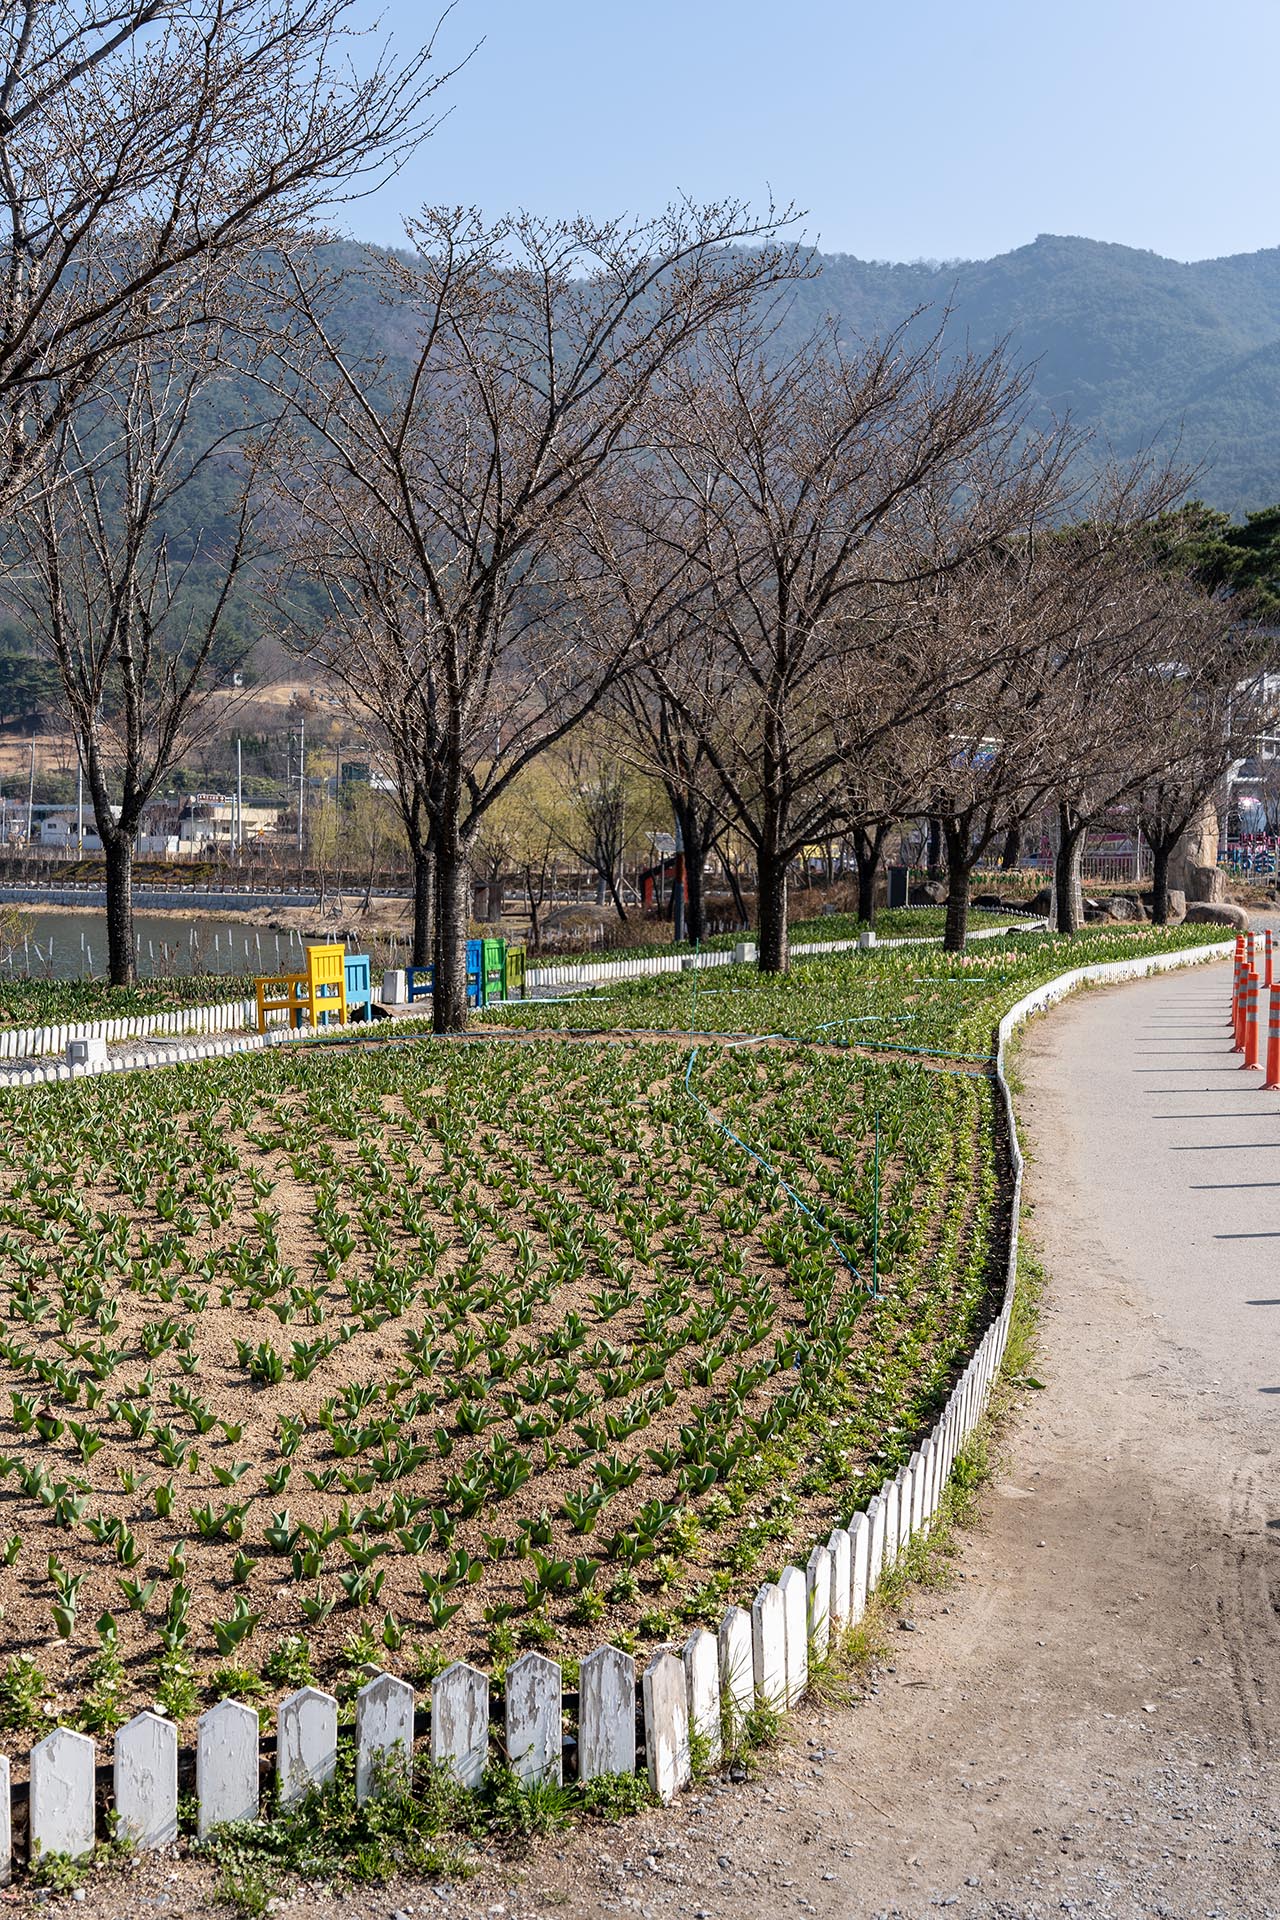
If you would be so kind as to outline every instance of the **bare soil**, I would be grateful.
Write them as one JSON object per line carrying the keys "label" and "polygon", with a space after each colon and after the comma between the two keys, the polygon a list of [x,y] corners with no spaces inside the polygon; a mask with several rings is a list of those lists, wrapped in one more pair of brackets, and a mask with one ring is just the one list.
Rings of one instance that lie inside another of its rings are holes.
{"label": "bare soil", "polygon": [[[1082,998],[1037,1027],[1024,1048],[1021,1120],[1035,1158],[1027,1178],[1033,1237],[1049,1272],[1037,1376],[1048,1384],[1021,1397],[1003,1435],[1003,1460],[947,1590],[918,1595],[895,1627],[877,1680],[850,1708],[810,1708],[793,1718],[784,1757],[753,1783],[708,1789],[612,1832],[581,1831],[524,1866],[445,1893],[404,1888],[320,1911],[381,1915],[405,1908],[517,1919],[609,1913],[764,1920],[780,1914],[924,1916],[942,1908],[988,1920],[1047,1914],[1266,1920],[1280,1912],[1280,1570],[1272,1402],[1247,1400],[1162,1300],[1162,1267],[1143,1260],[1152,1213],[1180,1208],[1191,1261],[1205,1260],[1202,1311],[1215,1317],[1212,1258],[1190,1226],[1199,1204],[1145,1112],[1111,1178],[1088,1154],[1089,1132],[1114,1105],[1118,1074],[1148,1072],[1136,1017],[1147,995],[1202,1020],[1224,991],[1222,970]],[[1175,1106],[1194,1084],[1198,1025],[1172,1058]],[[1118,1249],[1109,1230],[1109,1208],[1129,1208],[1130,1244]],[[1266,1132],[1280,1146],[1273,1095]],[[1205,1078],[1221,1071],[1214,1040]]]}
{"label": "bare soil", "polygon": [[[337,1065],[300,1053],[295,1083],[281,1060],[255,1069],[261,1086],[236,1121],[215,1077],[201,1078],[209,1100],[202,1115],[185,1115],[179,1082],[99,1095],[106,1102],[163,1099],[182,1164],[160,1174],[128,1129],[68,1148],[65,1172],[87,1210],[127,1224],[131,1255],[149,1258],[168,1229],[156,1203],[171,1181],[193,1212],[183,1232],[201,1312],[110,1282],[118,1317],[109,1338],[118,1355],[105,1401],[82,1415],[102,1444],[82,1469],[67,1430],[48,1443],[13,1424],[9,1393],[43,1398],[28,1372],[0,1363],[0,1442],[19,1459],[33,1457],[91,1487],[90,1509],[126,1521],[141,1551],[134,1578],[162,1577],[174,1542],[185,1540],[192,1604],[190,1650],[206,1673],[216,1664],[208,1623],[226,1617],[241,1590],[262,1619],[234,1664],[256,1663],[284,1632],[307,1632],[326,1683],[348,1665],[343,1645],[359,1614],[343,1604],[314,1628],[299,1613],[300,1588],[287,1560],[264,1550],[264,1530],[276,1512],[313,1527],[401,1490],[445,1506],[444,1481],[489,1447],[491,1436],[454,1431],[458,1406],[442,1399],[404,1431],[427,1455],[403,1478],[358,1496],[333,1476],[370,1464],[378,1448],[340,1462],[321,1423],[322,1408],[351,1381],[384,1381],[409,1361],[408,1335],[427,1327],[459,1282],[463,1241],[494,1210],[513,1206],[544,1270],[556,1259],[537,1198],[553,1188],[592,1217],[573,1180],[574,1147],[557,1153],[551,1140],[593,1109],[590,1054],[543,1037],[537,1065],[522,1061],[505,1082],[509,1102],[470,1079],[457,1057],[412,1050],[349,1135],[347,1109],[329,1110]],[[603,1539],[657,1493],[669,1504],[681,1498],[672,1468],[655,1469],[650,1456],[721,1395],[725,1373],[701,1384],[686,1368],[702,1342],[692,1341],[666,1368],[672,1399],[616,1447],[642,1474],[613,1497],[596,1534],[572,1532],[562,1508],[566,1494],[588,1490],[599,1461],[544,1466],[539,1444],[524,1447],[535,1469],[523,1487],[460,1524],[452,1544],[489,1560],[482,1585],[456,1591],[457,1617],[432,1634],[419,1574],[442,1574],[448,1553],[437,1542],[412,1555],[382,1533],[384,1589],[365,1622],[376,1629],[388,1607],[411,1638],[493,1666],[483,1609],[510,1606],[514,1634],[537,1645],[524,1588],[531,1562],[495,1553],[489,1528],[507,1538],[546,1509],[554,1555],[601,1557]],[[540,1352],[539,1368],[558,1368],[556,1334],[575,1314],[616,1353],[608,1365],[629,1369],[642,1359],[645,1309],[678,1252],[682,1200],[705,1187],[704,1169],[662,1117],[683,1056],[667,1044],[612,1053],[631,1101],[611,1140],[622,1205],[647,1210],[654,1261],[635,1262],[618,1220],[602,1209],[592,1216],[634,1284],[634,1302],[604,1321],[593,1304],[606,1276],[594,1253],[576,1279],[561,1281],[512,1336]],[[591,1620],[564,1596],[541,1609],[560,1656],[578,1656],[625,1627],[648,1641],[675,1630],[680,1598],[726,1568],[738,1599],[829,1524],[830,1496],[778,1461],[775,1481],[733,1505],[670,1562],[640,1565],[640,1589]],[[57,1693],[48,1706],[70,1715],[84,1687],[87,1633],[72,1648],[52,1637],[46,1553],[75,1551],[82,1623],[116,1611],[131,1709],[153,1699],[154,1619],[122,1608],[114,1548],[59,1531],[45,1510],[7,1489],[0,1510],[22,1536],[15,1564],[0,1568],[0,1658],[32,1652]],[[345,1288],[374,1274],[370,1221],[384,1229],[397,1266],[420,1267],[419,1241],[396,1209],[396,1193],[436,1180],[455,1157],[435,1136],[440,1110],[467,1117],[486,1177],[470,1176],[446,1212],[433,1185],[422,1214],[447,1250],[400,1317],[356,1325]],[[757,1236],[792,1216],[781,1196],[766,1194],[756,1234],[733,1236],[744,1257],[741,1286],[760,1285],[771,1302],[770,1326],[734,1359],[752,1361],[780,1335],[805,1331],[806,1313],[784,1269]],[[298,1276],[313,1283],[324,1312],[315,1326],[300,1309],[284,1327],[247,1284],[229,1279],[239,1249],[264,1246],[263,1229]],[[350,1338],[323,1357],[309,1379],[251,1387],[236,1343],[268,1341],[280,1351],[346,1324]],[[789,1065],[771,1052],[769,1061],[737,1062],[738,1100],[755,1113],[755,1138],[765,1141],[784,1088],[809,1089],[816,1069],[808,1056]],[[317,1195],[330,1182],[350,1214],[353,1247],[340,1280],[322,1277]],[[230,1583],[237,1538],[197,1539],[191,1515],[202,1506],[244,1505],[242,1543],[254,1561],[237,1590]],[[922,1204],[941,1219],[955,1187],[972,1192],[982,1143],[976,1103],[950,1179]],[[180,1441],[183,1459],[162,1467],[153,1434],[140,1442],[110,1410],[114,1397],[152,1407],[155,1425]],[[784,1522],[740,1564],[737,1549],[787,1477],[794,1483]],[[199,1364],[185,1372],[177,1343],[145,1356],[142,1336],[163,1323],[190,1331]],[[356,1199],[363,1156],[387,1162],[396,1151],[396,1188]],[[209,1175],[196,1122],[210,1125],[239,1165]],[[924,1289],[927,1259],[887,1277],[879,1310],[892,1314],[895,1289]],[[205,1414],[240,1431],[198,1433],[169,1390],[196,1394]],[[513,1280],[513,1246],[488,1242],[485,1275]],[[661,1218],[641,1180],[657,1153],[669,1208]],[[278,1444],[280,1419],[301,1419],[307,1429],[289,1465]],[[788,1380],[784,1373],[751,1387],[746,1412],[759,1413]],[[18,1730],[0,1736],[22,1778],[29,1735]],[[0,1172],[0,1206],[27,1192],[23,1172]],[[333,1599],[343,1556],[331,1544],[319,1583]],[[851,1127],[842,1137],[842,1169],[851,1174],[864,1146]],[[815,1198],[825,1156],[791,1174]],[[913,1330],[907,1315],[884,1336],[890,1357]],[[44,1344],[54,1325],[46,1316],[33,1332],[16,1322],[25,1343]],[[47,1257],[54,1243],[18,1228],[33,1257]],[[742,1202],[742,1189],[710,1180],[719,1203]],[[156,1515],[154,1487],[169,1481],[171,1514]],[[264,1467],[287,1469],[288,1487],[269,1492]],[[882,1170],[887,1195],[903,1170],[891,1153]],[[859,1353],[878,1311],[871,1306],[851,1350]],[[435,1429],[451,1431],[449,1458],[436,1455]],[[448,1359],[411,1384],[426,1394]],[[923,1367],[950,1320],[914,1356]],[[616,1413],[641,1388],[629,1388],[606,1403]],[[607,1593],[620,1567],[604,1565],[598,1584]],[[586,1385],[603,1362],[580,1356]],[[708,1062],[704,1088],[716,1100],[715,1066]],[[836,1283],[835,1298],[859,1284],[846,1273]],[[331,1476],[323,1489],[308,1481],[308,1471]],[[685,1309],[667,1308],[670,1329]]]}

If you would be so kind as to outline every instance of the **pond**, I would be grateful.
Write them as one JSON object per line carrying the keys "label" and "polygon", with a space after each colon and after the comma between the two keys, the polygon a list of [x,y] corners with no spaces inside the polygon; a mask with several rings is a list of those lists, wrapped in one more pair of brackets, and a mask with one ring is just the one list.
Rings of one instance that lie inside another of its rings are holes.
{"label": "pond", "polygon": [[[295,961],[302,966],[300,937],[204,916],[139,914],[135,921],[139,975],[145,977],[197,972],[251,975]],[[8,972],[58,979],[105,977],[107,942],[105,913],[98,911],[23,914],[21,934],[12,948],[0,949],[0,967]]]}

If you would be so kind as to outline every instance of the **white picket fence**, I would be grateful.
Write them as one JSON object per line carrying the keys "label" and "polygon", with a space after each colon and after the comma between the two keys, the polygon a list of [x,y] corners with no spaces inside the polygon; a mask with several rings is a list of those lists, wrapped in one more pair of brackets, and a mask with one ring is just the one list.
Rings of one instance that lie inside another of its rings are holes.
{"label": "white picket fence", "polygon": [[[579,1781],[635,1770],[642,1740],[647,1780],[658,1799],[667,1802],[692,1781],[692,1733],[716,1759],[725,1735],[756,1703],[785,1711],[805,1695],[811,1670],[862,1616],[879,1582],[916,1534],[929,1531],[957,1456],[983,1415],[1006,1348],[1015,1292],[1023,1160],[1005,1068],[1007,1043],[1022,1022],[1086,983],[1114,982],[1227,957],[1234,948],[1228,941],[1175,953],[1075,969],[1033,991],[1006,1014],[999,1025],[996,1068],[1007,1115],[1014,1180],[1011,1233],[1002,1306],[955,1385],[929,1435],[868,1503],[813,1548],[804,1566],[792,1565],[757,1591],[749,1609],[730,1606],[717,1629],[696,1628],[680,1647],[655,1652],[642,1673],[638,1699],[635,1661],[619,1648],[601,1646],[580,1662],[575,1769]],[[496,1746],[522,1781],[562,1780],[565,1703],[559,1664],[530,1652],[507,1669],[501,1718],[494,1727],[489,1676],[463,1661],[450,1665],[430,1684],[428,1753],[470,1789],[479,1785]],[[88,1854],[97,1840],[96,1744],[83,1734],[60,1726],[30,1750],[29,1853]],[[117,1733],[113,1755],[113,1797],[120,1830],[140,1848],[164,1846],[177,1832],[178,1734],[170,1720],[142,1711]],[[226,1699],[200,1716],[196,1731],[197,1821],[201,1836],[223,1821],[259,1817],[259,1719],[252,1707]],[[331,1694],[305,1686],[280,1703],[276,1726],[276,1781],[285,1805],[332,1778],[338,1757],[338,1703]],[[375,1792],[389,1765],[412,1771],[417,1700],[409,1683],[380,1672],[357,1695],[355,1727],[357,1795]],[[0,1879],[8,1881],[12,1859],[9,1763],[0,1756]]]}
{"label": "white picket fence", "polygon": [[[636,1770],[640,1739],[650,1787],[666,1802],[692,1780],[691,1731],[718,1757],[725,1730],[759,1702],[784,1711],[804,1695],[811,1660],[824,1658],[833,1639],[860,1619],[879,1578],[916,1531],[931,1524],[956,1452],[980,1415],[1003,1345],[1003,1319],[986,1336],[930,1437],[867,1507],[813,1550],[804,1569],[793,1567],[760,1588],[749,1609],[729,1608],[717,1633],[697,1628],[679,1650],[658,1651],[643,1670],[638,1701],[635,1661],[621,1649],[603,1645],[579,1664],[575,1774],[580,1781]],[[565,1706],[560,1665],[538,1653],[526,1653],[505,1674],[501,1719],[492,1725],[490,1677],[463,1661],[448,1666],[429,1687],[429,1755],[468,1788],[480,1786],[495,1746],[525,1783],[563,1780]],[[92,1851],[97,1835],[97,1744],[85,1734],[59,1726],[30,1750],[28,1852],[82,1856]],[[165,1846],[177,1838],[178,1734],[172,1721],[144,1710],[115,1736],[111,1782],[118,1831],[140,1849]],[[202,1837],[221,1822],[259,1817],[259,1716],[247,1705],[226,1699],[200,1716],[195,1734],[197,1825]],[[286,1806],[332,1778],[338,1759],[338,1702],[320,1688],[303,1687],[281,1703],[276,1720],[275,1775],[279,1801]],[[374,1793],[389,1767],[412,1773],[417,1700],[411,1685],[381,1672],[356,1695],[356,1797]],[[8,1763],[0,1773],[0,1878],[8,1881],[12,1858]]]}
{"label": "white picket fence", "polygon": [[[161,1012],[0,1030],[0,1063],[62,1055],[71,1040],[100,1039],[111,1045],[150,1039],[171,1039],[186,1035],[241,1033],[256,1026],[256,1004],[252,997],[233,1001]],[[529,989],[592,984],[596,982],[729,964],[734,960],[732,951],[530,969],[526,977]],[[181,1051],[167,1047],[163,1055],[125,1060],[114,1059],[94,1071],[167,1063],[180,1058],[209,1057],[196,1050]],[[843,940],[796,945],[792,957],[800,960],[824,954],[856,950],[858,941]],[[17,1080],[20,1085],[81,1076],[84,1069],[51,1064]],[[912,937],[879,942],[883,948],[939,943],[936,939]],[[972,939],[996,937],[1007,929],[984,929],[971,934]],[[1044,923],[1028,921],[1011,930],[1029,930]],[[261,1037],[254,1034],[249,1037],[261,1045]]]}
{"label": "white picket fence", "polygon": [[[637,1683],[633,1656],[607,1644],[581,1660],[577,1699],[576,1778],[635,1772],[641,1740],[649,1785],[660,1800],[669,1801],[693,1779],[691,1733],[701,1737],[714,1761],[726,1735],[757,1703],[785,1712],[807,1689],[810,1669],[861,1617],[883,1574],[936,1513],[956,1455],[981,1416],[1004,1349],[1010,1305],[1006,1303],[953,1390],[932,1432],[867,1506],[814,1547],[804,1567],[790,1566],[758,1590],[749,1609],[729,1607],[717,1632],[696,1628],[680,1648],[655,1652]],[[522,1782],[563,1781],[565,1704],[560,1665],[538,1653],[526,1653],[505,1674],[501,1718],[493,1725],[490,1677],[464,1661],[451,1664],[429,1686],[429,1755],[469,1789],[479,1786],[496,1748]],[[58,1726],[29,1752],[28,1852],[85,1856],[97,1838],[97,1744],[86,1734]],[[177,1836],[179,1742],[176,1726],[160,1714],[143,1710],[119,1730],[114,1743],[111,1787],[118,1832],[140,1849],[166,1846]],[[252,1706],[225,1699],[198,1718],[195,1755],[197,1826],[201,1838],[222,1822],[258,1818],[260,1810],[259,1720]],[[282,1701],[276,1717],[275,1776],[279,1801],[286,1806],[333,1778],[338,1759],[338,1703],[332,1695],[308,1685]],[[412,1774],[417,1700],[410,1684],[380,1672],[357,1694],[354,1739],[358,1799],[377,1791],[389,1768]],[[0,1764],[0,1881],[7,1882],[13,1866],[9,1766]]]}
{"label": "white picket fence", "polygon": [[[531,990],[606,982],[724,966],[734,963],[734,950],[730,948],[679,954],[664,954],[611,961],[569,961],[526,969],[526,985]],[[861,942],[855,939],[792,943],[790,950],[792,959],[802,961],[819,955],[860,950]],[[967,936],[972,940],[999,938],[1010,932],[1042,930],[1046,923],[1041,919],[1010,922],[1006,927],[976,929]],[[940,936],[905,936],[875,941],[876,950],[941,944]],[[755,935],[743,935],[743,943],[755,947]]]}
{"label": "white picket fence", "polygon": [[0,1060],[35,1057],[63,1052],[72,1039],[103,1039],[109,1043],[185,1034],[233,1032],[255,1023],[257,1005],[252,998],[149,1014],[141,1014],[4,1030],[0,1034]]}

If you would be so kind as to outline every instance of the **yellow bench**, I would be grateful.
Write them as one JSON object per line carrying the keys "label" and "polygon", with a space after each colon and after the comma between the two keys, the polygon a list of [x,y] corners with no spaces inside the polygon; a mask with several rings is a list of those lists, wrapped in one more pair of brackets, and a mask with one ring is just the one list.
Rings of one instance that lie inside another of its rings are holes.
{"label": "yellow bench", "polygon": [[266,1032],[269,1014],[284,1012],[291,1026],[298,1027],[308,1024],[314,1028],[333,1022],[346,1025],[348,1017],[345,969],[345,949],[342,945],[317,943],[306,947],[307,969],[306,973],[279,973],[260,976],[254,981],[258,1031]]}

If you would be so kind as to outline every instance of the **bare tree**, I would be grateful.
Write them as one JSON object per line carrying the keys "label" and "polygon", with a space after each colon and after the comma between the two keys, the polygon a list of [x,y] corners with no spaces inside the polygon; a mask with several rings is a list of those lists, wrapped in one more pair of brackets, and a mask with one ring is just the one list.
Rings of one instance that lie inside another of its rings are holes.
{"label": "bare tree", "polygon": [[1136,817],[1153,853],[1153,922],[1168,923],[1170,861],[1177,844],[1239,759],[1258,754],[1262,738],[1273,730],[1280,715],[1280,688],[1267,673],[1258,635],[1234,617],[1224,601],[1177,582],[1164,625],[1164,658],[1137,691],[1142,704],[1141,733],[1144,749],[1132,792]]}
{"label": "bare tree", "polygon": [[629,769],[607,743],[603,735],[588,728],[567,742],[559,768],[563,788],[557,810],[563,846],[596,877],[598,905],[608,896],[621,923],[629,918],[622,892],[622,866],[628,827],[628,803],[633,797]]}
{"label": "bare tree", "polygon": [[[864,666],[853,689],[846,689],[845,698],[855,703],[860,716],[859,730],[864,743],[845,767],[845,829],[852,846],[857,875],[857,919],[869,926],[875,925],[877,884],[886,842],[893,827],[916,811],[925,785],[924,771],[928,763],[928,725],[921,719],[877,729],[872,708],[878,702],[894,703],[900,695],[893,671],[877,680]],[[892,669],[892,659],[881,663]]]}
{"label": "bare tree", "polygon": [[366,863],[366,882],[360,910],[365,915],[371,913],[374,885],[380,860],[388,853],[396,851],[398,846],[397,821],[388,795],[380,791],[370,782],[353,783],[345,799],[345,813],[352,847]]}
{"label": "bare tree", "polygon": [[[683,937],[696,944],[706,936],[705,877],[707,861],[724,828],[714,773],[704,742],[665,689],[663,675],[644,666],[620,680],[615,690],[614,713],[622,750],[638,770],[660,783],[677,828],[683,891],[681,911]],[[643,630],[655,625],[642,608],[640,623]],[[668,641],[659,649],[659,655],[674,643]]]}
{"label": "bare tree", "polygon": [[[493,887],[508,873],[517,877],[530,918],[530,944],[536,949],[542,941],[541,915],[552,885],[557,853],[563,849],[567,806],[563,784],[549,756],[530,766],[520,780],[510,787],[499,802],[487,809],[473,842],[473,856]],[[489,917],[496,920],[491,904]]]}
{"label": "bare tree", "polygon": [[1162,766],[1167,744],[1157,721],[1171,700],[1170,649],[1179,633],[1189,638],[1194,628],[1212,646],[1215,627],[1225,623],[1206,596],[1152,562],[1146,529],[1167,504],[1167,493],[1183,484],[1169,469],[1143,476],[1137,468],[1117,484],[1114,475],[1105,482],[1111,501],[1104,512],[1046,542],[1042,567],[1050,613],[1044,643],[1055,651],[1059,735],[1069,746],[1053,788],[1056,823],[1053,918],[1059,932],[1075,933],[1083,922],[1081,860],[1089,830],[1114,816]]}
{"label": "bare tree", "polygon": [[[181,364],[142,344],[110,362],[102,402],[65,421],[49,454],[54,483],[25,504],[16,517],[12,550],[20,561],[9,589],[56,666],[105,855],[109,976],[113,985],[130,984],[136,976],[132,891],[134,845],[145,807],[171,770],[209,729],[213,687],[245,653],[250,640],[234,623],[234,589],[263,546],[255,490],[263,443],[247,424],[211,434],[199,431],[198,410],[217,378],[217,336],[187,339]],[[225,521],[215,528],[186,525],[190,502],[215,470],[229,486]]]}
{"label": "bare tree", "polygon": [[376,186],[429,127],[426,104],[439,78],[428,73],[429,46],[402,60],[373,47],[360,78],[354,0],[0,0],[0,500],[7,506],[38,476],[45,456],[118,353],[186,329],[190,299],[244,301],[252,269],[259,307],[266,294],[271,253],[300,232],[320,209]]}
{"label": "bare tree", "polygon": [[[922,657],[945,692],[928,720],[934,734],[927,806],[940,825],[948,874],[946,945],[954,949],[964,944],[971,873],[982,853],[1054,796],[1061,828],[1055,888],[1061,930],[1074,931],[1080,923],[1079,856],[1085,830],[1129,789],[1137,750],[1125,675],[1149,665],[1169,584],[1143,553],[1144,530],[1183,482],[1173,468],[1138,461],[1125,471],[1104,470],[1075,499],[1087,517],[1062,529],[1030,521],[1024,532],[993,545],[976,565],[939,570],[916,602]],[[956,546],[953,518],[964,520],[977,504],[936,496],[923,520],[930,541],[948,552]]]}
{"label": "bare tree", "polygon": [[[677,368],[666,392],[660,451],[646,480],[651,500],[646,537],[670,549],[696,584],[697,623],[686,621],[679,645],[655,661],[664,693],[714,770],[719,807],[754,849],[758,878],[761,969],[778,972],[787,966],[787,870],[805,845],[830,838],[846,822],[850,768],[934,701],[937,686],[920,678],[903,601],[908,585],[954,567],[1044,511],[1061,457],[1022,435],[1023,376],[1010,370],[1001,351],[944,361],[937,339],[909,348],[905,329],[852,357],[829,329],[791,355],[770,359],[759,335],[715,331],[696,357]],[[919,535],[920,497],[961,493],[973,503],[947,547]],[[874,699],[858,697],[863,684],[875,686]]]}
{"label": "bare tree", "polygon": [[642,410],[658,377],[716,321],[737,314],[751,295],[798,270],[790,249],[732,247],[773,230],[734,206],[676,208],[650,224],[545,223],[526,217],[487,227],[474,214],[426,212],[409,230],[415,259],[385,258],[373,277],[409,347],[405,372],[346,348],[326,324],[324,291],[297,279],[297,313],[310,330],[310,346],[290,370],[317,449],[283,480],[299,526],[294,569],[323,583],[331,616],[316,645],[320,657],[380,728],[402,789],[414,791],[415,824],[405,821],[416,860],[428,834],[434,865],[434,1026],[447,1032],[465,1025],[466,878],[470,848],[483,817],[530,764],[582,722],[626,663],[631,642],[597,619],[599,584],[578,527],[585,494],[638,439]]}
{"label": "bare tree", "polygon": [[912,735],[913,762],[942,842],[947,883],[944,949],[961,952],[966,944],[972,872],[988,848],[1049,791],[1062,760],[1056,678],[1061,659],[1052,647],[1032,645],[1028,555],[986,555],[962,568],[939,573],[916,599],[914,615],[921,670],[938,692]]}

